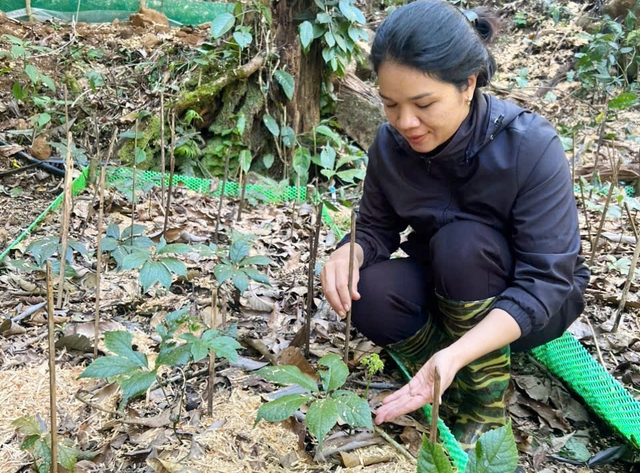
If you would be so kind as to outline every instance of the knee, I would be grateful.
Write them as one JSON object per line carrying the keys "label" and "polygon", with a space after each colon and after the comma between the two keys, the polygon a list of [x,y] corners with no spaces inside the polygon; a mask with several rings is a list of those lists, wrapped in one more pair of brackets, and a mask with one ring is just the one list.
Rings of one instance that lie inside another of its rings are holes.
{"label": "knee", "polygon": [[482,223],[470,221],[458,221],[447,224],[438,231],[431,240],[429,248],[436,291],[444,297],[457,300],[478,300],[494,296],[503,291],[512,272],[512,257],[508,242],[502,233]]}

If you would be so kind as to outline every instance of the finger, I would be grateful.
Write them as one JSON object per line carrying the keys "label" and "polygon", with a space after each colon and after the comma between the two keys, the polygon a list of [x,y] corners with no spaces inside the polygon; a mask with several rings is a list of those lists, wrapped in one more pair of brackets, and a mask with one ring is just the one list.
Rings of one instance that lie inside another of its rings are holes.
{"label": "finger", "polygon": [[329,303],[334,310],[338,313],[342,313],[344,309],[336,287],[335,276],[335,272],[329,269],[326,273],[326,280],[325,295]]}
{"label": "finger", "polygon": [[359,276],[359,269],[355,267],[354,268],[353,280],[352,293],[352,299],[355,300],[359,300],[361,296],[360,295],[357,289],[360,277]]}
{"label": "finger", "polygon": [[344,316],[347,310],[351,309],[351,297],[349,293],[348,282],[348,271],[346,274],[342,271],[336,273],[336,287],[341,304],[345,312],[340,314]]}
{"label": "finger", "polygon": [[409,385],[405,385],[400,389],[387,396],[383,399],[383,405],[386,404],[393,402],[399,398],[410,394],[409,393],[410,389],[409,390]]}

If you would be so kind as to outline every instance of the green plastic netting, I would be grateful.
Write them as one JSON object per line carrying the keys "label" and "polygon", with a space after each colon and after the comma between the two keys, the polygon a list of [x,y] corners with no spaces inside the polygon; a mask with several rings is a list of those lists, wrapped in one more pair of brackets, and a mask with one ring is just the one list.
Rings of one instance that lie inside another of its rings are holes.
{"label": "green plastic netting", "polygon": [[[78,21],[90,23],[96,23],[111,22],[115,19],[128,20],[130,14],[137,11],[139,6],[140,0],[80,0],[31,0],[34,16],[40,21],[53,18],[69,22],[73,17]],[[163,12],[175,24],[196,25],[212,21],[219,15],[233,10],[236,3],[209,2],[194,0],[147,0],[147,7]],[[24,0],[0,0],[0,11],[8,12],[9,16],[22,21],[27,19]]]}
{"label": "green plastic netting", "polygon": [[565,332],[562,337],[532,350],[533,355],[553,373],[568,384],[575,392],[579,394],[598,416],[603,419],[635,448],[640,450],[640,402],[633,397],[626,389],[605,370],[569,332]]}

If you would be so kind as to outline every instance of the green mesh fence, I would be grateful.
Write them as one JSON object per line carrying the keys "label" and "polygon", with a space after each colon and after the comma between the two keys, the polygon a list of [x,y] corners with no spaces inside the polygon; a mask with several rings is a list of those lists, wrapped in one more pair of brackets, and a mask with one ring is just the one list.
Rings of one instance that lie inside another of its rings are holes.
{"label": "green mesh fence", "polygon": [[565,332],[562,337],[532,350],[533,355],[553,373],[561,379],[583,398],[596,414],[603,419],[635,448],[640,450],[640,402],[636,399],[596,361],[592,357],[587,351],[569,332]]}
{"label": "green mesh fence", "polygon": [[[458,472],[464,472],[468,461],[468,457],[454,437],[450,430],[442,420],[443,419],[438,419],[438,433],[440,439],[452,460],[454,466]],[[408,370],[403,363],[400,358],[390,352],[386,352],[396,363],[407,380],[410,380],[412,377]],[[423,407],[423,411],[430,424],[432,417],[432,409],[430,404]]]}

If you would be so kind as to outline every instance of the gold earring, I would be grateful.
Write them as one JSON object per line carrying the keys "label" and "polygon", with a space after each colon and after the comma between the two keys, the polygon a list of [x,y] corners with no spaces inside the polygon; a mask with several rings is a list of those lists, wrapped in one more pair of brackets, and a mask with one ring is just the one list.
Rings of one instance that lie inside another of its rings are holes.
{"label": "gold earring", "polygon": [[467,106],[470,106],[472,102],[472,99],[471,98],[467,98],[467,101],[466,102]]}

